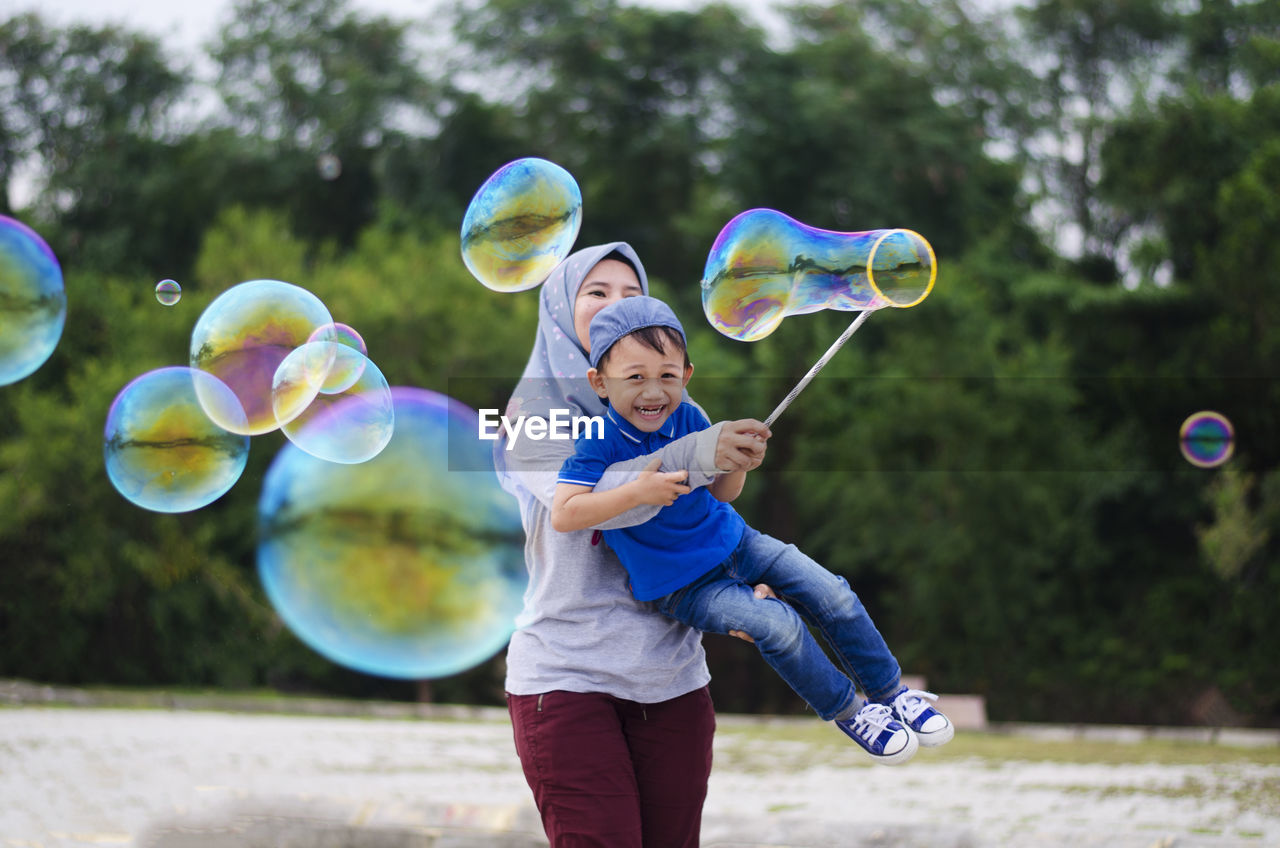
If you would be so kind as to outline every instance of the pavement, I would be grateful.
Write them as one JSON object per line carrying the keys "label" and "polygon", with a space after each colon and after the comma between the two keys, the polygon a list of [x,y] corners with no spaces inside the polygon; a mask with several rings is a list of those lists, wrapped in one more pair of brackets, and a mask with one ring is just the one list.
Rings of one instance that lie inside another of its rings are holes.
{"label": "pavement", "polygon": [[[476,848],[545,848],[547,843],[513,749],[509,723],[503,709],[289,699],[287,715],[276,701],[177,695],[133,704],[84,692],[0,680],[0,846],[20,848]],[[931,758],[928,750],[900,768],[869,765],[833,734],[831,746],[770,735],[770,728],[817,720],[720,716],[702,835],[702,848],[985,848],[989,846],[1106,846],[1112,848],[1254,848],[1280,845],[1280,767],[1225,757],[1208,765],[1057,763]],[[1026,726],[1001,727],[998,731],[1048,739],[1134,742],[1162,735],[1199,745],[1280,747],[1277,732]]]}

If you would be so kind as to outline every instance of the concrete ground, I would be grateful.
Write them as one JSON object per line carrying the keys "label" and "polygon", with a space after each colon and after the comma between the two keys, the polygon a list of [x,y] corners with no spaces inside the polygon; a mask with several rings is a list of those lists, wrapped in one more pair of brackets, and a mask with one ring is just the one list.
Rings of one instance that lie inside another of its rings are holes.
{"label": "concrete ground", "polygon": [[[502,710],[473,709],[429,718],[308,716],[208,711],[17,705],[0,707],[0,845],[27,848],[243,848],[536,848],[547,845],[514,753],[509,725]],[[1232,848],[1280,845],[1280,810],[1275,806],[1280,766],[1238,762],[1209,765],[1114,765],[935,759],[926,750],[901,768],[869,765],[833,731],[830,743],[769,742],[769,727],[790,721],[724,716],[721,720],[703,830],[703,848],[821,848],[850,846],[974,848],[981,846],[1104,846],[1120,848]],[[1275,735],[1245,733],[1238,744],[1277,745]],[[1070,734],[1070,729],[1026,728],[1026,733]]]}

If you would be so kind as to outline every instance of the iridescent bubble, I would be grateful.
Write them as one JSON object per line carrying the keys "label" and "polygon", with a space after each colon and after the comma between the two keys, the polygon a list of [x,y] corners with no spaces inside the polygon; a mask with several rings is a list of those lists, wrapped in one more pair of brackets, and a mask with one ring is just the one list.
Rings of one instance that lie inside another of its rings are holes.
{"label": "iridescent bubble", "polygon": [[[346,391],[360,378],[366,359],[362,357],[345,357],[330,366],[329,373],[319,391],[324,394],[334,394]],[[327,327],[318,328],[307,341],[318,342],[330,340],[350,347],[367,357],[368,350],[363,338],[355,329],[346,324],[337,322]]]}
{"label": "iridescent bubble", "polygon": [[[322,341],[307,343],[290,353],[280,365],[273,382],[273,403],[282,422],[281,429],[291,442],[316,458],[339,463],[363,463],[378,455],[390,441],[394,428],[394,413],[390,387],[380,370],[359,351],[345,344]],[[340,391],[320,391],[334,372],[359,375]],[[304,408],[299,412],[294,408],[300,402]]]}
{"label": "iridescent bubble", "polygon": [[811,227],[772,209],[752,209],[738,215],[722,229],[709,254],[701,284],[704,310],[711,324],[724,335],[743,341],[756,341],[772,333],[786,316],[826,310],[857,311],[888,307],[905,308],[916,305],[928,295],[936,277],[936,264],[931,245],[915,232],[903,229],[838,232]]}
{"label": "iridescent bubble", "polygon": [[181,286],[175,281],[170,279],[161,280],[156,286],[155,293],[158,302],[165,306],[171,306],[175,305],[180,301],[182,294]]}
{"label": "iridescent bubble", "polygon": [[258,569],[267,595],[286,625],[308,645],[335,662],[371,674],[410,679],[446,676],[470,668],[498,652],[509,640],[527,582],[523,556],[523,532],[514,500],[501,489],[492,470],[490,443],[479,441],[477,412],[443,395],[422,389],[393,388],[395,434],[381,454],[364,464],[346,465],[323,462],[290,443],[276,456],[265,477],[259,507]]}
{"label": "iridescent bubble", "polygon": [[65,324],[66,298],[60,265],[46,242],[30,228],[15,219],[0,214],[0,386],[14,383],[33,373],[49,358],[59,342]]}
{"label": "iridescent bubble", "polygon": [[1182,424],[1179,435],[1180,447],[1183,457],[1189,462],[1197,467],[1208,468],[1216,467],[1226,462],[1234,453],[1234,429],[1231,423],[1225,416],[1213,411],[1201,411],[1191,415]]}
{"label": "iridescent bubble", "polygon": [[207,405],[217,409],[219,419],[244,422],[244,414],[234,394],[223,382],[200,370],[183,367],[167,367],[145,373],[132,381],[117,395],[108,412],[104,433],[104,455],[107,474],[114,487],[132,503],[156,512],[175,513],[199,509],[225,494],[239,478],[247,463],[249,438],[218,426],[205,411]]}
{"label": "iridescent bubble", "polygon": [[319,176],[326,181],[331,181],[336,179],[341,175],[342,169],[342,164],[339,157],[331,153],[324,153],[317,157],[316,165]]}
{"label": "iridescent bubble", "polygon": [[504,165],[487,179],[473,197],[466,211],[461,230],[463,263],[484,286],[497,291],[514,292],[532,288],[542,283],[550,273],[571,251],[580,229],[582,200],[580,190],[574,178],[560,166],[539,158],[523,158]]}
{"label": "iridescent bubble", "polygon": [[[328,310],[316,296],[301,287],[275,280],[253,280],[236,285],[219,295],[200,316],[193,331],[190,352],[190,364],[217,377],[232,390],[240,401],[246,418],[245,422],[220,420],[218,408],[210,406],[209,413],[221,427],[245,435],[256,435],[276,429],[280,423],[273,402],[272,380],[281,363],[294,349],[307,342],[319,328],[331,327],[333,322]],[[290,409],[299,415],[310,401],[295,399]]]}

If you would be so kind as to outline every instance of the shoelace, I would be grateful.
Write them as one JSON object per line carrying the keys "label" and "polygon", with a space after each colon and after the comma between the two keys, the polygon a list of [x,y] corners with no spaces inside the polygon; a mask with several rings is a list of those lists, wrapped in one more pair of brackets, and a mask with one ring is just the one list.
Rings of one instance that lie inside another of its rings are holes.
{"label": "shoelace", "polygon": [[931,708],[931,704],[925,700],[936,702],[938,696],[930,692],[920,690],[908,689],[894,698],[894,705],[908,721],[913,721],[926,710]]}
{"label": "shoelace", "polygon": [[867,703],[855,716],[854,731],[867,740],[871,740],[881,732],[888,730],[888,723],[894,720],[890,708],[882,704]]}

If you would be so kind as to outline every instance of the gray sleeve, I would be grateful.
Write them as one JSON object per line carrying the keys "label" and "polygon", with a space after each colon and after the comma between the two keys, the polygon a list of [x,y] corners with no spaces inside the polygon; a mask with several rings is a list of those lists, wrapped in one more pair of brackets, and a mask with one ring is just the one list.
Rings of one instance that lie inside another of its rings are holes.
{"label": "gray sleeve", "polygon": [[[520,484],[549,509],[552,504],[560,467],[574,453],[573,442],[562,440],[536,440],[522,437],[506,455],[508,473],[512,474]],[[676,439],[656,454],[662,458],[661,471],[688,470],[690,487],[706,486],[716,477],[715,460],[716,447],[723,421],[701,431]],[[594,491],[607,491],[634,480],[655,455],[646,455],[616,463],[608,467],[595,487]],[[597,529],[614,529],[641,524],[655,516],[661,507],[654,505],[641,505],[596,526]]]}

